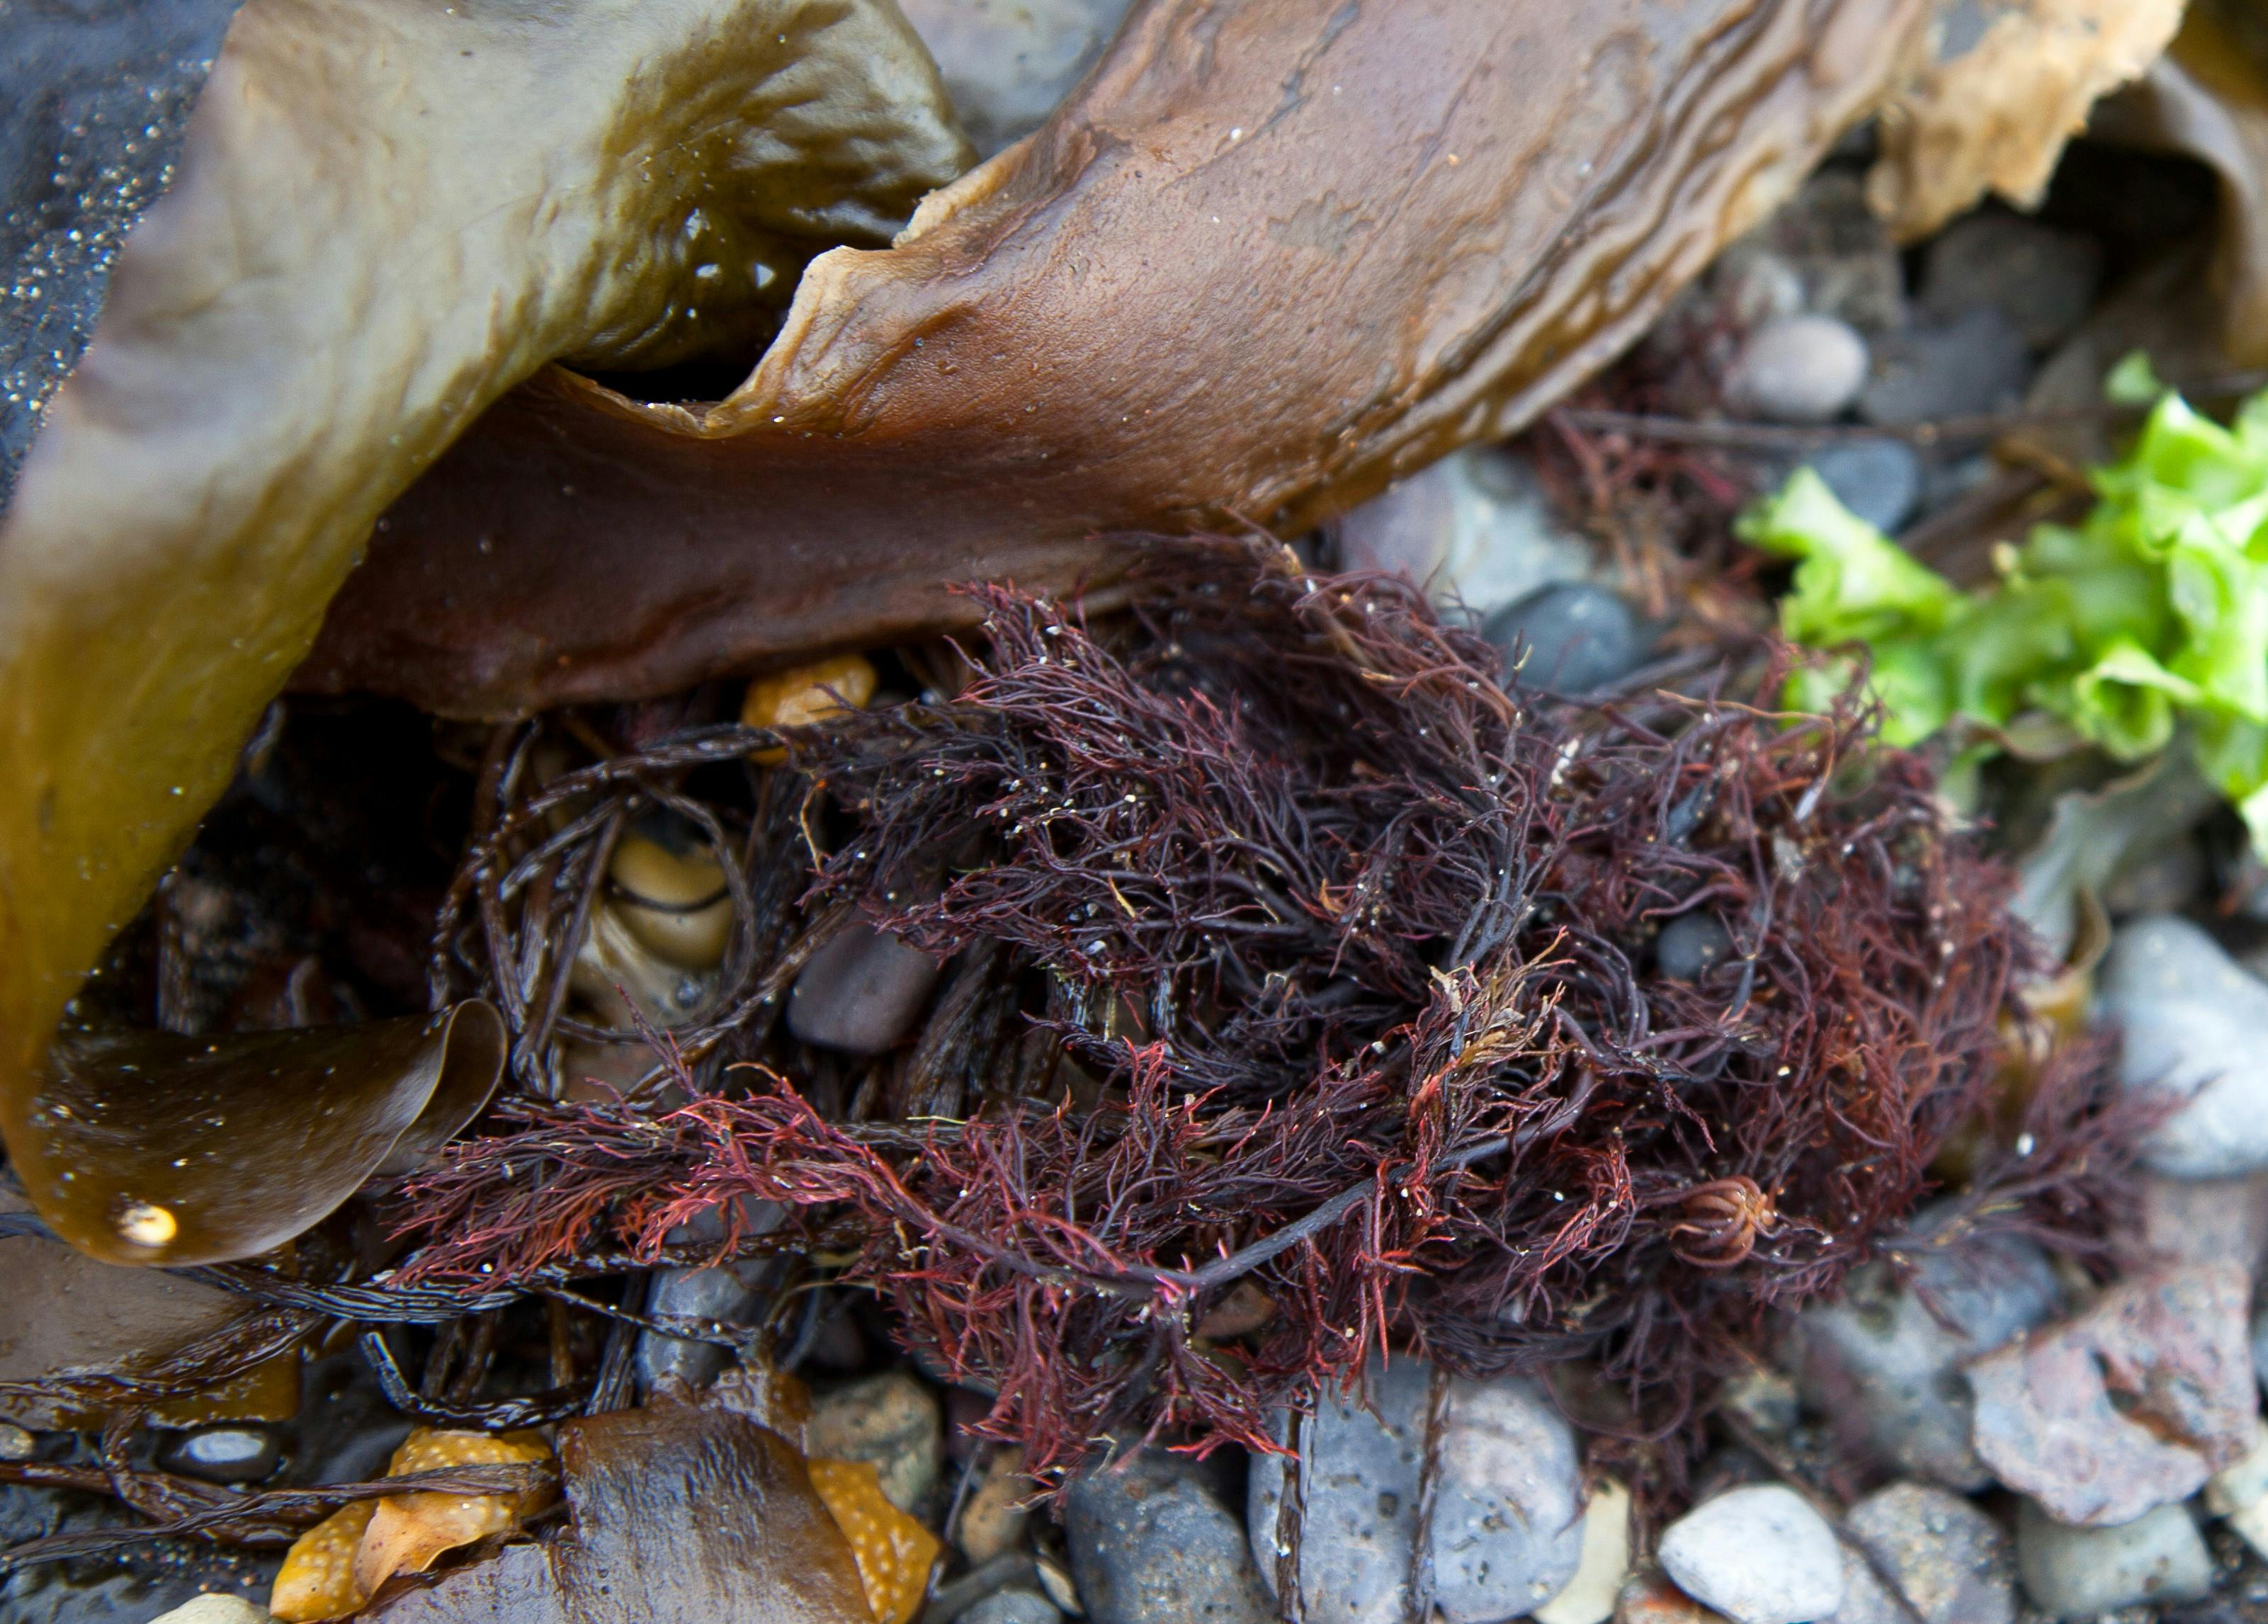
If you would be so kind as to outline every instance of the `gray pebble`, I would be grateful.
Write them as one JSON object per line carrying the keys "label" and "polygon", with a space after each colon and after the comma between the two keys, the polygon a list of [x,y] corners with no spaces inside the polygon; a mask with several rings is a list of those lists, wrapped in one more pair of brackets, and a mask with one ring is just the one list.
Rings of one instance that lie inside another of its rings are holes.
{"label": "gray pebble", "polygon": [[911,1033],[941,968],[936,960],[895,937],[863,923],[853,923],[822,945],[799,972],[790,996],[786,1018],[791,1032],[805,1044],[859,1054],[879,1054],[894,1047]]}
{"label": "gray pebble", "polygon": [[1587,540],[1561,515],[1525,452],[1504,445],[1465,447],[1397,481],[1379,496],[1344,514],[1332,526],[1339,566],[1346,570],[1395,574],[1425,589],[1445,609],[1460,609],[1477,621],[1551,583],[1580,578],[1591,570],[1593,549]]}
{"label": "gray pebble", "polygon": [[1438,1610],[1448,1624],[1491,1624],[1529,1612],[1565,1589],[1580,1564],[1583,1528],[1580,1464],[1572,1428],[1538,1383],[1504,1376],[1484,1381],[1453,1379],[1447,1389],[1431,1527],[1430,1555]]}
{"label": "gray pebble", "polygon": [[1804,1624],[1832,1617],[1843,1600],[1845,1554],[1831,1525],[1801,1497],[1779,1484],[1760,1484],[1734,1488],[1707,1500],[1664,1530],[1657,1552],[1662,1568],[1683,1591],[1741,1624]]}
{"label": "gray pebble", "polygon": [[2054,1270],[2037,1248],[2018,1239],[2004,1238],[1965,1247],[1958,1254],[1924,1249],[1912,1291],[1899,1288],[1886,1272],[1872,1267],[1854,1272],[1839,1297],[1806,1311],[1799,1323],[1804,1395],[1845,1435],[1845,1443],[1893,1471],[1968,1492],[1984,1487],[1991,1477],[1970,1441],[1974,1400],[1961,1375],[1962,1364],[2044,1321],[2059,1305]]}
{"label": "gray pebble", "polygon": [[1715,913],[1705,908],[1675,916],[1662,926],[1655,942],[1656,966],[1660,974],[1674,981],[1697,981],[1731,954],[1734,946],[1729,931]]}
{"label": "gray pebble", "polygon": [[166,1470],[219,1483],[248,1483],[265,1480],[277,1468],[281,1453],[278,1439],[271,1429],[248,1424],[231,1424],[179,1433],[170,1437],[158,1452],[158,1464]]}
{"label": "gray pebble", "polygon": [[1874,373],[1857,400],[1860,415],[1872,423],[1898,425],[2006,410],[2018,404],[2030,377],[2031,363],[2023,339],[2013,323],[1995,307],[1975,306],[1941,323],[1918,323],[1881,341],[1875,350]]}
{"label": "gray pebble", "polygon": [[2014,1565],[2007,1538],[1998,1523],[1967,1499],[1934,1486],[1902,1481],[1858,1501],[1846,1516],[1845,1525],[1852,1539],[1893,1578],[1923,1624],[2009,1624],[2015,1615]]}
{"label": "gray pebble", "polygon": [[[1412,1356],[1373,1361],[1365,1373],[1367,1392],[1323,1393],[1303,1442],[1312,1459],[1307,1475],[1304,1528],[1300,1538],[1301,1598],[1309,1624],[1398,1624],[1406,1609],[1412,1541],[1415,1538],[1431,1381],[1430,1367]],[[1261,1576],[1272,1596],[1278,1588],[1276,1548],[1285,1464],[1281,1455],[1254,1455],[1248,1476],[1248,1531]],[[1362,1407],[1366,1395],[1376,1415]]]}
{"label": "gray pebble", "polygon": [[[756,1301],[754,1276],[762,1265],[742,1264],[731,1266],[656,1270],[645,1312],[653,1317],[679,1317],[726,1322],[740,1321]],[[710,1385],[724,1369],[729,1350],[715,1343],[668,1337],[649,1331],[639,1335],[635,1364],[642,1385],[650,1393],[663,1381],[675,1381],[696,1389]]]}
{"label": "gray pebble", "polygon": [[2250,1340],[2256,1377],[2264,1384],[2268,1384],[2268,1298],[2264,1298],[2252,1315],[2250,1329]]}
{"label": "gray pebble", "polygon": [[1066,1539],[1080,1598],[1094,1624],[1268,1624],[1276,1617],[1239,1523],[1214,1496],[1195,1465],[1155,1450],[1091,1468],[1066,1493]]}
{"label": "gray pebble", "polygon": [[2242,970],[2207,933],[2182,917],[2161,915],[2137,919],[2118,930],[2097,977],[2097,1014],[2122,1029],[2120,1075],[2124,1086],[2187,1101],[2153,1131],[2143,1150],[2145,1164],[2162,1174],[2188,1179],[2233,1177],[2268,1168],[2268,1052],[2261,1048],[2260,1033],[2268,1028],[2268,985]]}
{"label": "gray pebble", "polygon": [[[1558,1593],[1574,1575],[1583,1548],[1580,1467],[1572,1429],[1540,1387],[1515,1378],[1450,1383],[1447,1397],[1431,1533],[1437,1607],[1449,1624],[1479,1624],[1526,1613]],[[1361,1407],[1360,1396],[1325,1395],[1307,1439],[1311,1459],[1300,1568],[1300,1593],[1310,1624],[1395,1624],[1403,1616],[1420,1491],[1431,1368],[1406,1356],[1367,1371],[1373,1415]],[[1278,1509],[1285,1467],[1279,1457],[1256,1457],[1248,1480],[1248,1526],[1264,1582],[1273,1592]]]}
{"label": "gray pebble", "polygon": [[1842,1598],[1832,1616],[1821,1624],[1916,1624],[1912,1614],[1880,1577],[1862,1553],[1845,1542],[1844,1548],[1844,1587]]}
{"label": "gray pebble", "polygon": [[813,1456],[875,1463],[883,1495],[902,1510],[915,1512],[939,1479],[944,1457],[942,1407],[936,1395],[915,1377],[899,1370],[872,1377],[826,1393],[814,1400],[806,1429],[806,1452]]}
{"label": "gray pebble", "polygon": [[2027,1592],[2040,1608],[2060,1619],[2088,1619],[2143,1602],[2169,1603],[2200,1599],[2210,1591],[2214,1562],[2189,1510],[2182,1504],[2162,1505],[2131,1523],[2102,1529],[2078,1529],[2056,1522],[2029,1500],[2019,1510],[2016,1540],[2018,1564]]}
{"label": "gray pebble", "polygon": [[1019,1587],[998,1591],[981,1600],[958,1616],[961,1624],[1056,1624],[1064,1617],[1044,1596],[1033,1590]]}
{"label": "gray pebble", "polygon": [[1767,421],[1796,423],[1825,423],[1842,415],[1856,400],[1869,375],[1869,351],[1866,342],[1851,325],[1829,315],[1804,314],[1777,318],[1761,324],[1745,339],[1728,371],[1724,391],[1727,405],[1738,414]]}
{"label": "gray pebble", "polygon": [[1611,590],[1583,582],[1550,585],[1500,609],[1485,622],[1483,634],[1504,654],[1508,665],[1520,659],[1517,680],[1525,686],[1574,695],[1588,694],[1618,680],[1639,668],[1652,654],[1653,637],[1627,600]]}
{"label": "gray pebble", "polygon": [[1920,461],[1912,448],[1901,440],[1870,437],[1830,445],[1805,460],[1850,512],[1887,533],[1895,534],[1913,513],[1921,500],[1924,476]]}
{"label": "gray pebble", "polygon": [[2068,335],[2086,316],[2102,277],[2102,245],[2095,238],[1989,208],[1953,223],[1925,251],[1918,305],[1925,315],[1944,320],[1976,305],[1989,305],[2002,312],[2033,349],[2044,349]]}

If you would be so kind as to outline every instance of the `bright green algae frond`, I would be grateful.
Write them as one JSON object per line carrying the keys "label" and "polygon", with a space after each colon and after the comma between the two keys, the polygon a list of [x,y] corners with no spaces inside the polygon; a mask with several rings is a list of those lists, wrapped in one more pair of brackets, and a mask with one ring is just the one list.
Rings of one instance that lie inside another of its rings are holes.
{"label": "bright green algae frond", "polygon": [[[2092,475],[2100,500],[2080,525],[2039,525],[2021,547],[2003,548],[1992,585],[1963,592],[1845,508],[1808,467],[1741,518],[1737,533],[1761,549],[1799,561],[1779,614],[1788,639],[1831,655],[1793,677],[1786,698],[1798,709],[1822,710],[1856,673],[1863,648],[1872,696],[1882,706],[1884,739],[1908,746],[1964,720],[1986,739],[2028,714],[2053,718],[2121,761],[2154,755],[2183,731],[2207,775],[2244,815],[2257,847],[2268,853],[2268,393],[2253,397],[2226,428],[2161,392],[2130,453]],[[2131,362],[2113,376],[2114,393],[2128,393],[2147,371]]]}

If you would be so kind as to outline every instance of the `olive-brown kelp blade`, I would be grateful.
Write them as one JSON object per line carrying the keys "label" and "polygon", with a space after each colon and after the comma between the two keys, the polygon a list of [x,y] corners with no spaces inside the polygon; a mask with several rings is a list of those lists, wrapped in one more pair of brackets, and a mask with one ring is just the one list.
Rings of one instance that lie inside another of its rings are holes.
{"label": "olive-brown kelp blade", "polygon": [[721,1407],[665,1401],[566,1422],[558,1440],[569,1521],[536,1545],[513,1545],[447,1574],[431,1586],[382,1592],[364,1617],[390,1624],[459,1624],[506,1619],[516,1624],[557,1624],[600,1619],[637,1620],[643,1624],[711,1624],[726,1619],[772,1624],[871,1624],[851,1549],[813,1488],[805,1460],[788,1441],[752,1420]]}
{"label": "olive-brown kelp blade", "polygon": [[20,1165],[27,1185],[48,1192],[41,1212],[65,1239],[108,1262],[188,1265],[253,1255],[281,1244],[338,1208],[373,1172],[404,1171],[463,1128],[488,1101],[501,1075],[507,1038],[494,1006],[475,1000],[442,1013],[357,1025],[196,1037],[151,1031],[62,1038],[50,1054],[49,1077],[30,1116],[34,1161]]}
{"label": "olive-brown kelp blade", "polygon": [[1512,431],[1626,344],[1720,246],[1783,198],[1839,132],[1884,92],[1928,0],[1147,0],[1073,95],[1040,130],[929,200],[893,250],[836,252],[813,261],[780,338],[734,395],[710,410],[638,404],[556,370],[503,401],[393,510],[298,680],[317,690],[378,689],[458,716],[516,714],[564,701],[656,694],[768,661],[956,623],[950,583],[982,577],[1057,592],[1108,574],[1112,533],[1302,528],[1465,442]]}
{"label": "olive-brown kelp blade", "polygon": [[2172,46],[2137,85],[2104,103],[2095,127],[2110,139],[2188,155],[2211,166],[2220,180],[2221,195],[2213,283],[2220,302],[2221,341],[2229,362],[2250,368],[2268,364],[2268,18],[2247,0],[2193,0]]}
{"label": "olive-brown kelp blade", "polygon": [[[760,268],[791,282],[799,257],[842,240],[882,242],[918,199],[967,163],[931,62],[890,0],[254,0],[238,14],[191,123],[177,184],[146,216],[119,257],[106,311],[76,375],[52,402],[0,533],[0,1113],[9,1153],[39,1209],[77,1243],[114,1255],[102,1217],[57,1181],[66,1167],[33,1114],[40,1058],[68,996],[178,852],[232,772],[239,746],[306,648],[380,511],[487,403],[556,355],[616,365],[662,364],[721,339],[754,344],[772,320]],[[234,1251],[273,1227],[249,1216],[184,1245]]]}

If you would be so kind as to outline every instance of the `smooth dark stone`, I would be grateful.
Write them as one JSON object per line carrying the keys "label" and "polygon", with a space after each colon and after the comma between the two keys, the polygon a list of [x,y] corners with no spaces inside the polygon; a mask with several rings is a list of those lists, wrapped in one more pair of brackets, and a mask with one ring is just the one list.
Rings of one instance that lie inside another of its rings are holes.
{"label": "smooth dark stone", "polygon": [[1806,464],[1822,479],[1847,510],[1884,533],[1895,534],[1918,506],[1923,491],[1923,471],[1919,459],[1910,446],[1898,440],[1884,438],[1851,441],[1829,446],[1806,459]]}
{"label": "smooth dark stone", "polygon": [[2102,280],[2104,255],[2101,241],[2084,232],[2065,230],[1989,207],[1954,223],[1926,248],[1919,307],[1926,318],[1950,319],[1973,305],[1991,305],[2006,315],[2035,349],[2044,349],[2068,335],[2087,315]]}
{"label": "smooth dark stone", "polygon": [[1502,608],[1485,623],[1484,636],[1505,654],[1508,665],[1526,655],[1516,673],[1521,685],[1569,694],[1587,694],[1620,680],[1640,667],[1652,654],[1653,636],[1625,599],[1605,588],[1580,582],[1548,586]]}
{"label": "smooth dark stone", "polygon": [[280,1459],[280,1446],[274,1430],[255,1425],[230,1425],[180,1433],[170,1437],[160,1451],[158,1463],[166,1470],[220,1483],[246,1483],[263,1481],[274,1472]]}
{"label": "smooth dark stone", "polygon": [[1662,928],[1654,944],[1657,966],[1663,977],[1697,982],[1733,952],[1734,944],[1729,931],[1715,914],[1704,908],[1670,919]]}
{"label": "smooth dark stone", "polygon": [[1145,1451],[1136,1458],[1092,1468],[1067,1491],[1066,1539],[1080,1598],[1093,1624],[1264,1624],[1277,1617],[1253,1562],[1243,1528],[1208,1488],[1198,1467],[1159,1451]]}
{"label": "smooth dark stone", "polygon": [[1999,308],[1981,305],[1940,323],[1919,323],[1881,341],[1875,347],[1874,374],[1858,399],[1859,415],[1872,423],[1897,425],[2005,411],[2019,404],[2031,373],[2031,360],[2021,332]]}
{"label": "smooth dark stone", "polygon": [[909,1036],[941,969],[937,961],[895,937],[865,924],[852,924],[820,948],[799,974],[790,997],[786,1018],[790,1032],[804,1043],[858,1054],[877,1054]]}

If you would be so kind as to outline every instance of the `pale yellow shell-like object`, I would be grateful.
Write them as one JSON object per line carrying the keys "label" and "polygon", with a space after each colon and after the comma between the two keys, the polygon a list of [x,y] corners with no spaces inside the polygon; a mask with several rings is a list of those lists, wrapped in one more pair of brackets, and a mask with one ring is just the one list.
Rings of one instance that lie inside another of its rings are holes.
{"label": "pale yellow shell-like object", "polygon": [[269,1606],[270,1613],[286,1624],[307,1624],[350,1613],[365,1598],[355,1583],[356,1554],[376,1510],[375,1501],[351,1502],[300,1535],[287,1552],[275,1581]]}
{"label": "pale yellow shell-like object", "polygon": [[703,845],[681,854],[646,836],[630,834],[618,841],[608,863],[615,909],[630,932],[656,956],[683,968],[706,972],[722,962],[730,936],[733,914],[723,871],[715,853]]}
{"label": "pale yellow shell-like object", "polygon": [[[545,1492],[515,1495],[474,1495],[418,1492],[350,1503],[303,1534],[291,1547],[278,1573],[269,1609],[285,1624],[306,1624],[352,1613],[394,1573],[423,1571],[446,1551],[511,1529],[545,1502]],[[398,1447],[389,1465],[388,1477],[456,1466],[541,1462],[550,1458],[550,1447],[539,1435],[525,1432],[497,1436],[474,1431],[418,1428]]]}
{"label": "pale yellow shell-like object", "polygon": [[892,1503],[882,1492],[874,1463],[815,1458],[806,1462],[812,1484],[850,1546],[875,1624],[911,1624],[925,1597],[930,1573],[942,1550],[941,1543],[923,1524]]}
{"label": "pale yellow shell-like object", "polygon": [[[746,725],[766,728],[806,725],[866,704],[878,687],[878,674],[870,662],[861,655],[847,654],[801,665],[751,682],[744,700],[740,718]],[[756,759],[770,764],[784,759],[782,751],[758,752]]]}

